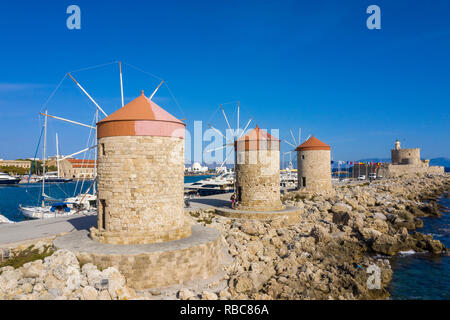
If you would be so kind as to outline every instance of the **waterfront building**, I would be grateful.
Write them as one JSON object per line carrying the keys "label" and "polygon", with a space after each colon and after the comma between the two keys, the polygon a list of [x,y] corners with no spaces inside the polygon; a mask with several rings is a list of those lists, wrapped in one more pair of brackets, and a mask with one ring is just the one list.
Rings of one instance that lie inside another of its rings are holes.
{"label": "waterfront building", "polygon": [[185,171],[191,173],[205,173],[210,169],[206,166],[202,166],[199,162],[195,162],[191,167],[185,167]]}
{"label": "waterfront building", "polygon": [[15,167],[29,169],[31,168],[31,161],[21,160],[6,160],[0,159],[0,167]]}
{"label": "waterfront building", "polygon": [[96,165],[95,160],[81,159],[77,159],[69,158],[60,161],[60,165],[59,169],[60,171],[59,176],[64,178],[71,179],[94,179],[96,172],[96,168],[95,170]]}

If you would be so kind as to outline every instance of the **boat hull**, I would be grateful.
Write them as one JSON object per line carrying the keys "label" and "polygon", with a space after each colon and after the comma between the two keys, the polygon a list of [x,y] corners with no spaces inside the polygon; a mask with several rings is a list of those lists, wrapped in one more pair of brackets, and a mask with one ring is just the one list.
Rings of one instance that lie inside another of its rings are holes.
{"label": "boat hull", "polygon": [[19,183],[20,179],[10,179],[6,180],[0,180],[0,185],[14,185]]}
{"label": "boat hull", "polygon": [[[60,178],[45,178],[45,183],[64,183],[73,181],[72,179]],[[42,182],[42,179],[39,181]]]}
{"label": "boat hull", "polygon": [[93,214],[97,213],[93,210],[85,210],[79,211],[75,210],[71,210],[68,212],[60,211],[51,212],[50,207],[24,207],[20,206],[20,210],[26,219],[44,219],[62,217],[71,216],[79,214]]}

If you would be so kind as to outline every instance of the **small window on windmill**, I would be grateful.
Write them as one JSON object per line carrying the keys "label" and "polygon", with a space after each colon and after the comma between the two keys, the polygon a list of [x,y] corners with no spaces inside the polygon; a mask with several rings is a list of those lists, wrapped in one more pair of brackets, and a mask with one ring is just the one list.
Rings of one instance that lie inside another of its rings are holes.
{"label": "small window on windmill", "polygon": [[98,212],[101,216],[101,218],[100,220],[102,225],[100,226],[99,227],[103,229],[106,229],[106,202],[104,199],[100,199],[99,204],[100,207]]}
{"label": "small window on windmill", "polygon": [[245,155],[243,153],[239,153],[238,156],[238,164],[244,164],[245,160]]}
{"label": "small window on windmill", "polygon": [[104,143],[101,143],[100,146],[100,152],[98,152],[102,155],[105,155],[105,148]]}
{"label": "small window on windmill", "polygon": [[302,154],[301,159],[304,160],[305,158],[304,154],[303,156]]}

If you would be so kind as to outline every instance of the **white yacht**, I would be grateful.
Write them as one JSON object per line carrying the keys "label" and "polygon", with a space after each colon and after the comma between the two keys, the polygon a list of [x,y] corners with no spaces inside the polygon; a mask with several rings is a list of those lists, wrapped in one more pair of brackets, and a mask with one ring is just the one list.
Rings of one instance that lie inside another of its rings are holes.
{"label": "white yacht", "polygon": [[185,183],[184,188],[186,192],[197,191],[201,196],[223,193],[232,192],[234,189],[234,175],[230,173],[225,173],[215,176],[195,182],[191,183]]}
{"label": "white yacht", "polygon": [[296,169],[295,171],[291,162],[290,160],[289,165],[289,166],[284,169],[280,170],[280,187],[289,189],[298,187],[297,186],[297,181],[298,181]]}
{"label": "white yacht", "polygon": [[72,181],[72,179],[64,178],[58,176],[58,172],[57,171],[53,171],[51,172],[47,172],[43,178],[42,176],[38,182],[41,182],[44,178],[46,182],[47,183],[61,183],[68,182]]}
{"label": "white yacht", "polygon": [[20,180],[20,178],[17,178],[13,177],[6,173],[0,172],[0,185],[11,185],[18,184]]}
{"label": "white yacht", "polygon": [[66,198],[64,201],[68,203],[68,207],[72,209],[85,210],[96,210],[97,206],[97,196],[94,194],[80,194],[74,197]]}
{"label": "white yacht", "polygon": [[73,208],[69,207],[74,205],[73,203],[65,202],[56,202],[51,205],[39,207],[35,206],[28,206],[24,207],[20,204],[19,208],[26,219],[43,219],[59,217],[69,216],[77,214],[97,214],[96,210],[88,210],[84,209],[80,210],[72,207]]}

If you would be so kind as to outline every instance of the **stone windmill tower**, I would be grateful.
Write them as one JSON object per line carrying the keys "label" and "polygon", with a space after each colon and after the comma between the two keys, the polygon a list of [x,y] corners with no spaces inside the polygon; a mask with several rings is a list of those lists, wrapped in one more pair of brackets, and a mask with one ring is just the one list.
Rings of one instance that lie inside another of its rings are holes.
{"label": "stone windmill tower", "polygon": [[237,209],[242,210],[267,211],[276,210],[280,210],[284,208],[280,200],[280,140],[274,137],[265,131],[256,126],[254,130],[239,138],[235,142],[235,159],[236,181],[235,185],[238,204]]}
{"label": "stone windmill tower", "polygon": [[102,270],[114,265],[126,278],[127,285],[135,289],[162,287],[183,283],[196,279],[206,279],[219,272],[222,267],[221,237],[218,230],[195,224],[191,226],[184,213],[184,150],[185,124],[174,117],[151,100],[163,81],[149,98],[144,93],[126,105],[116,111],[102,120],[97,123],[98,172],[97,176],[98,192],[98,228],[91,228],[90,233],[86,230],[75,231],[59,237],[52,244],[58,249],[66,249],[74,252],[81,264],[92,263]]}
{"label": "stone windmill tower", "polygon": [[331,147],[313,136],[312,137],[300,145],[296,149],[297,153],[298,175],[298,188],[313,192],[332,189],[331,178]]}
{"label": "stone windmill tower", "polygon": [[191,226],[185,221],[183,201],[184,165],[184,146],[185,124],[171,115],[144,95],[143,90],[140,96],[104,119],[97,124],[98,152],[98,230],[91,231],[91,237],[100,242],[112,244],[144,244],[175,240],[187,237],[191,234]]}

